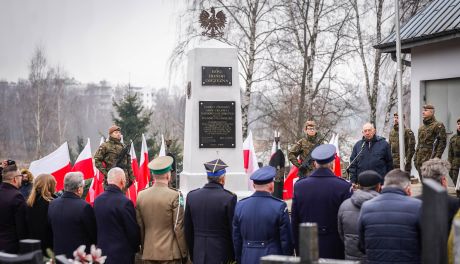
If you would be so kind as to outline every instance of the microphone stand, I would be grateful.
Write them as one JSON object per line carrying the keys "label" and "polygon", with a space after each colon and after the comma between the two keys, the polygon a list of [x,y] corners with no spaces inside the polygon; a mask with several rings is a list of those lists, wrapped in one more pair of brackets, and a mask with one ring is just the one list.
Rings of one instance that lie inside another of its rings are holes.
{"label": "microphone stand", "polygon": [[360,150],[357,155],[350,163],[347,167],[346,170],[347,176],[347,180],[350,180],[349,169],[354,163],[358,158],[362,152],[364,148],[364,146],[366,142],[365,140],[361,146],[361,150]]}

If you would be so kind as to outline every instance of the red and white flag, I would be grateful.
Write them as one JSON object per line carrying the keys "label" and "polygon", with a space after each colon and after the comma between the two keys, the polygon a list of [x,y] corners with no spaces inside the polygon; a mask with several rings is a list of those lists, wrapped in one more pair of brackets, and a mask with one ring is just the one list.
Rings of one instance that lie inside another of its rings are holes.
{"label": "red and white flag", "polygon": [[65,174],[71,170],[70,156],[67,142],[65,142],[57,149],[53,152],[46,156],[38,160],[31,162],[29,170],[33,175],[37,176],[44,173],[53,175],[55,178],[57,183],[56,186],[56,191],[63,189],[63,182]]}
{"label": "red and white flag", "polygon": [[148,167],[149,160],[148,155],[148,150],[145,137],[143,133],[142,135],[141,158],[140,159],[138,186],[138,191],[140,191],[144,189],[148,184],[150,179],[150,170]]}
{"label": "red and white flag", "polygon": [[[94,175],[86,197],[86,201],[92,205],[93,205],[96,198],[98,196],[104,191],[103,184],[104,176],[95,166],[93,161],[93,167]],[[101,145],[105,142],[104,137],[101,137],[100,145]]]}
{"label": "red and white flag", "polygon": [[83,150],[82,151],[79,155],[71,171],[74,172],[78,171],[83,173],[85,181],[86,179],[94,178],[95,172],[92,157],[90,144],[90,140],[88,137],[87,143]]}
{"label": "red and white flag", "polygon": [[133,203],[136,207],[137,193],[137,189],[139,173],[139,168],[133,142],[131,142],[130,154],[131,160],[131,165],[133,173],[135,179],[133,183],[130,187],[126,194],[128,197]]}
{"label": "red and white flag", "polygon": [[249,180],[249,178],[255,171],[259,169],[257,158],[254,147],[252,135],[252,131],[249,131],[248,135],[243,144],[243,145],[244,167],[245,171],[248,176],[248,185],[251,191],[252,189],[253,191],[253,185],[252,180]]}

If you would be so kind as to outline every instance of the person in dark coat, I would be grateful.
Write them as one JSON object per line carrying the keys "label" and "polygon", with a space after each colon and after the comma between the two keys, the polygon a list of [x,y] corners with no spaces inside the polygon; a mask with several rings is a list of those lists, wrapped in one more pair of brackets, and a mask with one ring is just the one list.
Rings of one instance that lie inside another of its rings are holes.
{"label": "person in dark coat", "polygon": [[194,190],[188,193],[186,202],[184,224],[185,235],[191,258],[194,263],[229,263],[235,260],[234,256],[232,238],[232,223],[237,197],[234,193],[224,189],[226,168],[227,166],[222,160],[218,159],[204,164],[207,173],[208,183],[202,188]]}
{"label": "person in dark coat", "polygon": [[364,263],[365,259],[365,255],[360,250],[358,245],[359,240],[358,223],[359,216],[362,204],[367,201],[370,200],[379,195],[381,188],[381,177],[377,172],[369,170],[370,171],[365,171],[359,174],[358,181],[359,189],[355,191],[351,197],[343,202],[340,207],[338,213],[338,230],[345,247],[345,260],[357,260]]}
{"label": "person in dark coat", "polygon": [[48,218],[52,229],[53,235],[54,253],[57,255],[64,254],[69,258],[73,256],[73,252],[81,245],[86,245],[86,253],[89,253],[91,244],[96,244],[96,223],[93,208],[81,198],[84,186],[83,174],[80,172],[68,172],[64,178],[64,194],[51,202],[48,211]]}
{"label": "person in dark coat", "polygon": [[21,172],[22,178],[23,176],[21,186],[19,190],[23,195],[25,199],[26,200],[27,200],[29,196],[32,189],[33,182],[34,178],[31,172],[27,169],[22,169]]}
{"label": "person in dark coat", "polygon": [[316,168],[308,178],[299,180],[295,183],[292,204],[291,215],[291,219],[294,232],[294,240],[296,247],[296,253],[299,254],[299,224],[306,222],[315,222],[318,226],[319,257],[323,258],[344,259],[344,245],[339,235],[337,225],[337,216],[340,205],[352,195],[352,185],[345,180],[334,175],[333,169],[336,152],[335,146],[331,144],[324,144],[315,148],[311,154]]}
{"label": "person in dark coat", "polygon": [[259,169],[252,174],[250,178],[254,183],[255,193],[249,197],[242,199],[237,203],[233,220],[233,239],[235,256],[237,263],[248,264],[260,263],[260,258],[267,255],[293,255],[293,250],[292,231],[289,219],[288,210],[286,203],[272,196],[274,189],[274,185],[273,180],[276,174],[276,169],[270,166],[266,166]]}
{"label": "person in dark coat", "polygon": [[2,183],[0,186],[0,244],[0,250],[9,253],[17,253],[19,249],[19,240],[27,238],[27,230],[25,214],[26,204],[23,195],[17,190],[21,187],[22,176],[17,169],[16,165],[10,165],[3,168],[2,175]]}
{"label": "person in dark coat", "polygon": [[57,197],[54,195],[56,188],[56,180],[51,174],[40,174],[35,178],[31,192],[27,201],[26,217],[29,234],[29,238],[33,239],[37,239],[41,241],[41,246],[44,257],[46,254],[46,249],[48,248],[53,249],[53,236],[51,227],[48,221],[48,213],[49,203]]}
{"label": "person in dark coat", "polygon": [[365,202],[362,206],[358,226],[359,230],[360,248],[367,257],[367,263],[421,263],[421,214],[422,202],[418,199],[410,197],[411,193],[410,174],[399,169],[394,169],[388,173],[385,177],[383,189],[379,196],[369,201]]}
{"label": "person in dark coat", "polygon": [[[447,178],[451,165],[448,161],[437,158],[433,158],[423,163],[420,169],[422,175],[422,179],[430,178],[434,180],[444,187],[447,192],[448,185]],[[460,206],[460,202],[459,198],[449,195],[447,196],[448,208],[448,233],[452,224],[453,219],[458,210]],[[415,197],[422,200],[422,195],[420,195]]]}
{"label": "person in dark coat", "polygon": [[357,183],[357,176],[362,172],[366,170],[373,170],[375,171],[384,177],[389,171],[393,169],[393,163],[390,146],[384,137],[378,136],[376,135],[376,131],[373,125],[367,122],[363,127],[362,134],[363,132],[363,138],[354,145],[350,159],[349,174],[350,172],[350,179],[353,183]]}
{"label": "person in dark coat", "polygon": [[103,193],[95,199],[94,209],[97,225],[97,231],[98,247],[102,250],[102,254],[107,257],[105,263],[110,264],[118,263],[123,264],[127,264],[134,263],[135,257],[135,253],[139,250],[140,240],[140,231],[136,219],[136,215],[133,203],[124,195],[122,191],[126,184],[126,177],[124,171],[120,168],[116,167],[109,170],[107,177],[108,185]]}

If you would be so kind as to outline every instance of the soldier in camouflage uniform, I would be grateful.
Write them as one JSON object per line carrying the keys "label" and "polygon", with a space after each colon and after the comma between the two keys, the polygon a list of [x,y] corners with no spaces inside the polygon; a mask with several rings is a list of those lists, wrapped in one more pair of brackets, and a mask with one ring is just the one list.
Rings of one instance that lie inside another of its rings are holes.
{"label": "soldier in camouflage uniform", "polygon": [[[390,131],[389,140],[393,162],[393,166],[395,169],[400,168],[399,144],[399,126],[398,113],[394,113],[394,125],[392,130]],[[412,159],[414,155],[415,149],[415,137],[411,129],[404,127],[404,133],[405,155],[405,166],[404,170],[407,172],[411,172],[411,165]]]}
{"label": "soldier in camouflage uniform", "polygon": [[457,129],[456,134],[452,136],[449,143],[448,154],[448,161],[450,162],[451,166],[450,173],[449,173],[452,180],[453,180],[454,184],[456,184],[460,166],[460,117],[457,121]]}
{"label": "soldier in camouflage uniform", "polygon": [[[294,145],[289,151],[288,158],[291,163],[299,169],[298,175],[300,179],[301,178],[308,177],[313,170],[313,161],[311,158],[311,153],[315,147],[321,144],[319,136],[316,130],[316,125],[314,121],[306,121],[304,133],[305,131],[306,136],[298,141]],[[298,156],[300,156],[300,162],[297,160]]]}
{"label": "soldier in camouflage uniform", "polygon": [[[122,150],[126,147],[121,141],[122,136],[120,127],[114,125],[109,128],[109,140],[101,144],[96,153],[94,157],[95,163],[96,168],[104,175],[104,186],[107,186],[107,174],[110,169],[116,166],[117,159],[118,159]],[[123,158],[121,162],[122,163],[117,166],[123,169],[127,178],[127,182],[124,192],[131,186],[134,181],[134,176],[132,171],[131,162],[131,158],[128,152]]]}
{"label": "soldier in camouflage uniform", "polygon": [[420,177],[421,173],[420,169],[423,163],[428,160],[436,157],[441,159],[443,153],[446,147],[446,132],[444,124],[441,122],[437,121],[434,115],[435,110],[434,106],[429,104],[423,106],[422,116],[423,118],[423,125],[419,128],[418,133],[418,142],[415,154],[414,162]]}

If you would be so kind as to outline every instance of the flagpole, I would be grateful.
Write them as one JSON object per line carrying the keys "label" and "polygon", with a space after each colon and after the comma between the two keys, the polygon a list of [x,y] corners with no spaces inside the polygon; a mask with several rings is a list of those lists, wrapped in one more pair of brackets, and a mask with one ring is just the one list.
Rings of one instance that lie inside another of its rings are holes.
{"label": "flagpole", "polygon": [[399,4],[398,0],[395,0],[395,26],[396,32],[395,36],[396,42],[396,51],[397,73],[397,87],[398,107],[399,139],[400,169],[404,171],[405,167],[404,160],[405,162],[405,147],[404,149],[405,144],[404,139],[404,123],[402,105],[402,81],[401,48],[400,29],[399,8]]}

